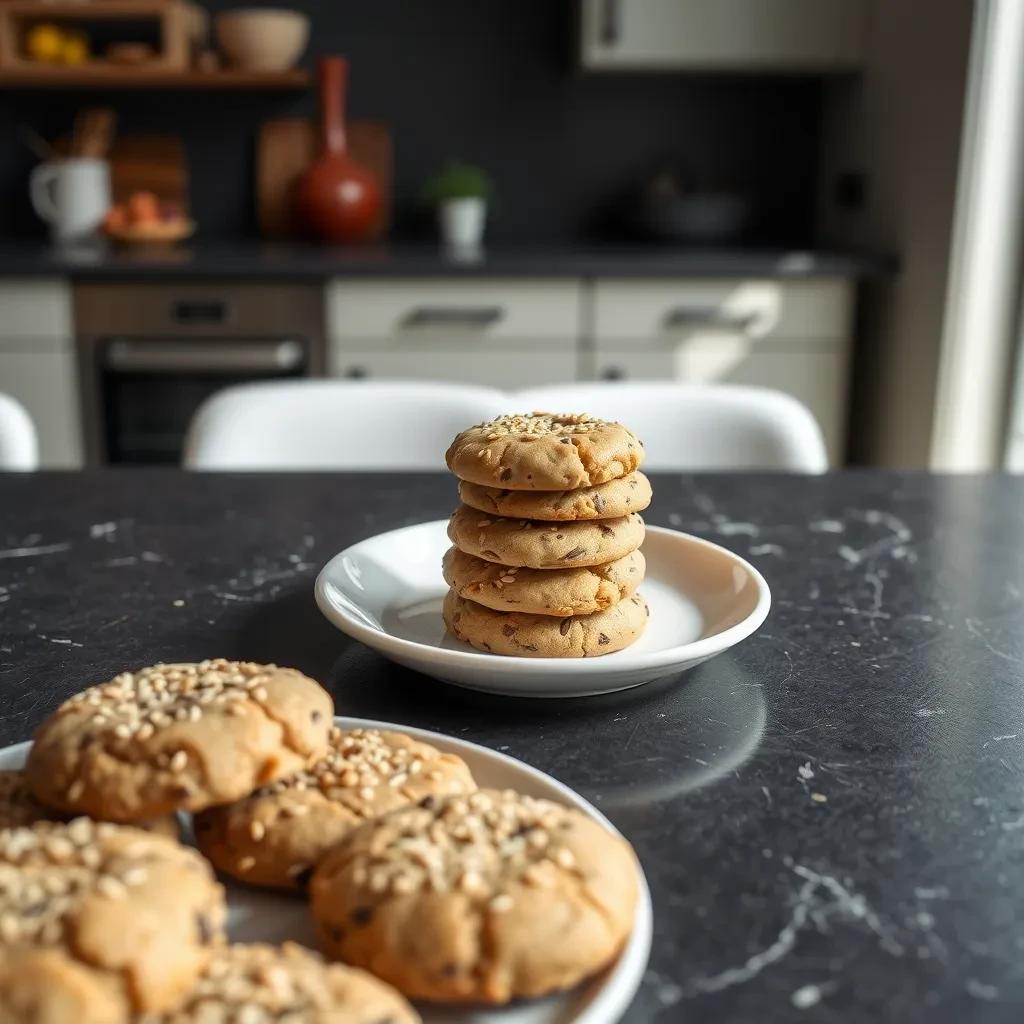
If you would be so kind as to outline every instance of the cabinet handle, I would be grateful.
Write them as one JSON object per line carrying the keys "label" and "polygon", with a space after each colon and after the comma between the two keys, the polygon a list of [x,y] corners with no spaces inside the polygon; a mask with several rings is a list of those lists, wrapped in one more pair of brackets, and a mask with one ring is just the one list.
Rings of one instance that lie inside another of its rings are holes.
{"label": "cabinet handle", "polygon": [[424,306],[412,309],[401,322],[402,329],[438,329],[445,328],[468,329],[481,329],[492,326],[502,320],[505,314],[501,306],[459,307]]}
{"label": "cabinet handle", "polygon": [[600,36],[601,42],[606,46],[611,47],[618,43],[620,35],[620,7],[619,0],[603,0],[601,9]]}
{"label": "cabinet handle", "polygon": [[668,329],[679,329],[691,327],[712,327],[743,332],[749,331],[758,318],[752,313],[738,313],[725,311],[717,307],[697,307],[683,306],[667,311],[662,325]]}
{"label": "cabinet handle", "polygon": [[616,366],[608,366],[601,371],[600,377],[604,380],[613,381],[624,380],[626,377],[626,372],[622,367]]}

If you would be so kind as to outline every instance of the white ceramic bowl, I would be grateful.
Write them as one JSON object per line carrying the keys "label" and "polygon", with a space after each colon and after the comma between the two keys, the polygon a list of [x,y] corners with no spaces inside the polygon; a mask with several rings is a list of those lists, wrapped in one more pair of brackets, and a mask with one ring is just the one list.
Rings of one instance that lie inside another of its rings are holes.
{"label": "white ceramic bowl", "polygon": [[309,18],[299,11],[273,8],[239,8],[219,14],[214,22],[218,45],[230,64],[238,69],[250,71],[284,71],[293,67],[305,49],[309,33]]}
{"label": "white ceramic bowl", "polygon": [[[637,864],[639,896],[633,933],[616,961],[606,970],[571,991],[540,1000],[519,1003],[507,1008],[495,1009],[419,1006],[425,1024],[615,1024],[626,1010],[640,984],[650,953],[652,934],[652,905],[648,886],[641,867]],[[336,723],[343,728],[374,728],[399,730],[463,758],[479,785],[490,788],[511,788],[531,796],[545,798],[574,807],[614,832],[614,826],[584,798],[553,778],[509,756],[469,742],[402,725],[337,716]],[[289,939],[316,948],[316,942],[305,899],[247,886],[224,879],[228,893],[230,939],[237,942],[281,942]],[[0,769],[22,768],[31,743],[27,742],[0,749]]]}
{"label": "white ceramic bowl", "polygon": [[644,636],[627,649],[601,657],[572,659],[503,657],[479,652],[446,633],[440,610],[446,587],[441,572],[441,558],[449,546],[444,519],[387,532],[354,545],[335,556],[322,570],[314,586],[317,603],[327,618],[344,632],[403,665],[442,680],[483,691],[542,697],[570,697],[625,689],[690,668],[746,638],[764,621],[770,606],[770,591],[763,577],[742,558],[713,543],[669,529],[649,526],[643,547],[648,571],[640,590],[649,603],[650,617]]}

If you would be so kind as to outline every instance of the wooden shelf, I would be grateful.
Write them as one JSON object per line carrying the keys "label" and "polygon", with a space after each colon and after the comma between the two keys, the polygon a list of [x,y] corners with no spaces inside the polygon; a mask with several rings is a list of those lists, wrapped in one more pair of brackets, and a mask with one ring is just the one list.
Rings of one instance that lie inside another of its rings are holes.
{"label": "wooden shelf", "polygon": [[190,70],[179,71],[98,65],[73,68],[44,67],[24,69],[0,69],[0,89],[124,89],[185,90],[294,90],[307,88],[311,80],[309,72],[299,69],[280,72],[251,72],[227,70],[207,71]]}

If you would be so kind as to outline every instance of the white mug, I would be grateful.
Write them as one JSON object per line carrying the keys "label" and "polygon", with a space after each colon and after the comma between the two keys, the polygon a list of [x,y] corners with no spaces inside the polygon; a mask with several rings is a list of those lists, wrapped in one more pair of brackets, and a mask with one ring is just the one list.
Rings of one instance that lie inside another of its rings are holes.
{"label": "white mug", "polygon": [[58,241],[69,241],[87,238],[93,235],[101,224],[111,204],[110,172],[108,163],[104,160],[92,158],[71,158],[37,166],[30,176],[30,197],[36,213],[49,224],[53,238]]}

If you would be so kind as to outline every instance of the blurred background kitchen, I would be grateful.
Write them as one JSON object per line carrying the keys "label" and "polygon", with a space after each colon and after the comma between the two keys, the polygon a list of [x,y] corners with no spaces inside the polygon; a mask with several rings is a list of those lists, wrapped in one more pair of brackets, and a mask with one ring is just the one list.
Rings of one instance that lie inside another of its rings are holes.
{"label": "blurred background kitchen", "polygon": [[737,383],[778,388],[805,403],[820,424],[831,463],[974,470],[1024,464],[1024,417],[1013,399],[1018,330],[1024,5],[1006,0],[388,0],[245,7],[220,0],[0,0],[0,388],[30,412],[44,467],[179,462],[188,421],[205,396],[228,384],[283,376],[456,381],[508,389],[571,381]]}

